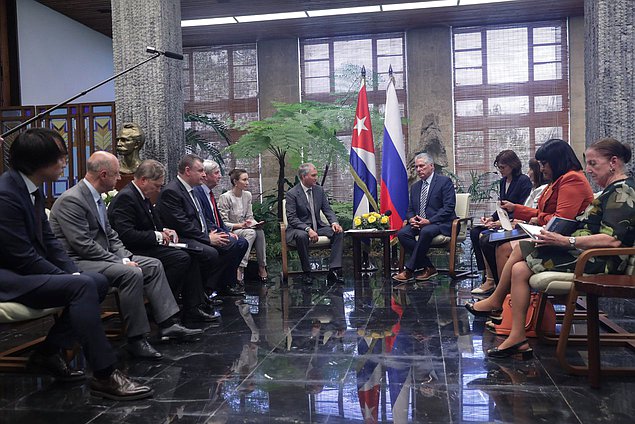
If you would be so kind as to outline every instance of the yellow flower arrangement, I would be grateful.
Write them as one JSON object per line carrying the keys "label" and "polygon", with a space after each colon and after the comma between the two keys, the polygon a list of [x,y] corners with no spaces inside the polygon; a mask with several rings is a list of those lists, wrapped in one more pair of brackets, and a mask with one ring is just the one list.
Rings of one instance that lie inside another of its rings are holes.
{"label": "yellow flower arrangement", "polygon": [[353,219],[354,229],[372,229],[383,230],[388,229],[389,223],[389,217],[383,214],[375,212],[369,212],[356,217]]}

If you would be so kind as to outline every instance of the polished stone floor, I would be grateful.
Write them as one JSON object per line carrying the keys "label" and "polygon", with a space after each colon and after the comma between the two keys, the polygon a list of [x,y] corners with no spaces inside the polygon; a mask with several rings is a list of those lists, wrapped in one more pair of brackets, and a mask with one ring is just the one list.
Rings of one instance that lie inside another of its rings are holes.
{"label": "polished stone floor", "polygon": [[[122,354],[121,366],[131,375],[154,387],[155,395],[149,400],[121,403],[90,397],[86,383],[60,384],[45,376],[1,373],[0,378],[0,423],[306,423],[370,423],[374,422],[455,423],[513,422],[518,423],[631,423],[635,414],[635,378],[616,377],[604,378],[601,390],[590,389],[585,378],[567,375],[558,367],[553,346],[533,344],[538,357],[529,361],[513,360],[490,361],[482,353],[502,340],[484,329],[484,322],[469,315],[463,306],[475,281],[468,279],[453,284],[443,275],[426,284],[411,285],[399,290],[383,284],[376,272],[361,281],[354,281],[348,263],[345,285],[328,285],[322,276],[309,287],[291,279],[286,286],[276,278],[269,287],[250,286],[244,300],[226,297],[221,326],[210,326],[200,340],[182,344],[155,344],[166,356],[161,362],[131,361]],[[635,323],[635,303],[621,301],[603,305],[604,309],[628,329]],[[609,351],[602,359],[635,363],[632,353],[619,349]],[[5,345],[22,335],[6,331],[0,334],[0,344]],[[571,359],[583,361],[586,353],[570,349]]]}

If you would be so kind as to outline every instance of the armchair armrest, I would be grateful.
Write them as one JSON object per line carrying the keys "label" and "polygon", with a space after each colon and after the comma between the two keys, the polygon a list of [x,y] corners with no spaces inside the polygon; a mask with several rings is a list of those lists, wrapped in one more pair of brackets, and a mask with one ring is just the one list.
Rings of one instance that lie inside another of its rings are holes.
{"label": "armchair armrest", "polygon": [[627,255],[635,255],[635,247],[621,247],[617,248],[596,248],[585,250],[578,258],[574,272],[574,279],[582,276],[584,272],[584,268],[587,262],[593,257],[604,256]]}

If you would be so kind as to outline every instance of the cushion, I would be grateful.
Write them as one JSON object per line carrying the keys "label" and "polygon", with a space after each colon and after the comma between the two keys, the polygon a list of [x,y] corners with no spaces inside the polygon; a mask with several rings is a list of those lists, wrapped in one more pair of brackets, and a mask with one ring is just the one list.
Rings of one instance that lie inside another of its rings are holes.
{"label": "cushion", "polygon": [[59,312],[61,312],[64,308],[56,308],[38,309],[30,308],[19,303],[11,302],[0,302],[0,323],[8,323],[31,320],[39,318]]}
{"label": "cushion", "polygon": [[531,275],[529,282],[530,286],[534,289],[552,295],[564,295],[569,293],[572,286],[574,274],[554,271],[546,271]]}

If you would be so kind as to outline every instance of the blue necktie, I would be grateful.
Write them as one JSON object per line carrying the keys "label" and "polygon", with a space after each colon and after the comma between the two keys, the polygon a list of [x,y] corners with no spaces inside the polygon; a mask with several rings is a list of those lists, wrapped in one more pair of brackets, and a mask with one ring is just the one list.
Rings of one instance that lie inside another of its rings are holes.
{"label": "blue necktie", "polygon": [[100,196],[97,202],[98,209],[98,213],[101,225],[104,230],[106,229],[105,223],[106,221],[106,209],[105,205],[103,201]]}

